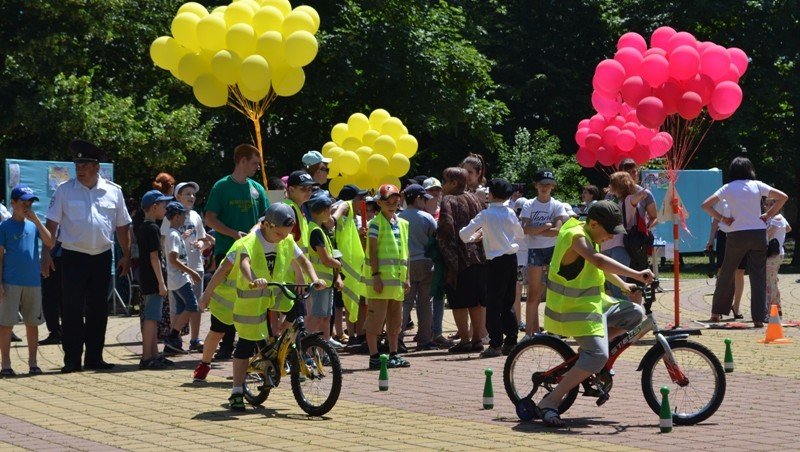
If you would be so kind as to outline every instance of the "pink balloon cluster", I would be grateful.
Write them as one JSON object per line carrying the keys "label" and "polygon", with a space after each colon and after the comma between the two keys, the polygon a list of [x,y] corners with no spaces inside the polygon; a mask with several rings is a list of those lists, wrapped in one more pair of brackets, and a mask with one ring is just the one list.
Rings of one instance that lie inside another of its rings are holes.
{"label": "pink balloon cluster", "polygon": [[[597,161],[605,165],[617,163],[621,155],[628,153],[639,162],[664,155],[672,145],[672,137],[665,132],[657,132],[668,116],[676,114],[687,120],[696,119],[705,107],[713,120],[724,120],[731,116],[742,103],[742,91],[737,82],[747,69],[748,58],[742,49],[722,47],[711,42],[698,42],[691,33],[677,31],[669,27],[659,27],[651,36],[649,50],[644,37],[631,31],[620,37],[614,57],[598,63],[592,82],[594,90],[591,97],[593,107],[599,114],[579,124],[576,140],[581,148],[578,152],[578,162],[590,168]],[[604,128],[599,130],[602,119]],[[645,158],[645,149],[650,153]]]}

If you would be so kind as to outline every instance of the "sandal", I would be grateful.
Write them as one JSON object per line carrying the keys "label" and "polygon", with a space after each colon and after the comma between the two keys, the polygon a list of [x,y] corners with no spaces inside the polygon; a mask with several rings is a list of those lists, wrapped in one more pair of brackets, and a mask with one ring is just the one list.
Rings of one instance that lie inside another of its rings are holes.
{"label": "sandal", "polygon": [[736,320],[744,319],[744,318],[743,314],[734,312],[733,314],[733,318]]}
{"label": "sandal", "polygon": [[229,398],[229,406],[232,411],[240,411],[238,412],[245,411],[244,397],[242,393],[238,393],[236,394],[232,394]]}
{"label": "sandal", "polygon": [[29,370],[29,375],[40,375],[43,373],[41,369],[37,366],[31,366]]}
{"label": "sandal", "polygon": [[537,406],[536,411],[537,416],[546,426],[559,428],[566,426],[566,422],[561,418],[557,410],[552,408],[541,408]]}
{"label": "sandal", "polygon": [[722,315],[714,314],[712,314],[711,318],[710,316],[709,322],[715,323],[717,322],[721,322],[722,320]]}

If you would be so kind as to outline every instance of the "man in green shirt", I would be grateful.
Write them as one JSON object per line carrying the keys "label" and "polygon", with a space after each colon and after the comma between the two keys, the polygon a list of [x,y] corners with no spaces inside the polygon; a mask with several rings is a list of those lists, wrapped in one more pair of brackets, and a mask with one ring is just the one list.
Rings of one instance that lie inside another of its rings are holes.
{"label": "man in green shirt", "polygon": [[[259,214],[269,208],[269,201],[264,187],[252,178],[260,167],[260,151],[254,146],[247,144],[239,144],[234,151],[235,166],[231,175],[224,177],[215,183],[210,192],[206,206],[205,219],[206,224],[215,231],[216,242],[214,250],[215,260],[218,265],[222,262],[234,241],[246,235],[253,226],[258,223]],[[232,326],[223,338],[216,356],[219,359],[229,359],[233,350],[233,343],[235,331]]]}

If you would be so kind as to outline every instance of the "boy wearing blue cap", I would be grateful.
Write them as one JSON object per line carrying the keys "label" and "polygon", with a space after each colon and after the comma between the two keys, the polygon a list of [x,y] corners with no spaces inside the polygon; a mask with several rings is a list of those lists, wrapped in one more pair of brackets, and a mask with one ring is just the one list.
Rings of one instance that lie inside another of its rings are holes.
{"label": "boy wearing blue cap", "polygon": [[10,344],[13,326],[17,323],[17,312],[21,312],[26,328],[29,355],[28,360],[30,375],[43,373],[37,364],[38,334],[38,325],[43,324],[38,242],[40,238],[46,247],[54,246],[53,237],[41,222],[31,208],[34,201],[39,201],[31,188],[21,184],[13,188],[11,196],[12,217],[0,224],[0,355],[2,355],[2,367],[0,377],[15,376],[10,360]]}
{"label": "boy wearing blue cap", "polygon": [[307,325],[309,331],[321,331],[325,340],[330,341],[331,332],[330,325],[330,319],[334,311],[333,288],[341,291],[343,284],[340,273],[342,263],[334,257],[334,250],[326,224],[330,222],[332,199],[323,193],[311,197],[307,204],[313,220],[309,222],[309,259],[318,277],[325,281],[327,287],[313,290],[310,297],[310,310]]}

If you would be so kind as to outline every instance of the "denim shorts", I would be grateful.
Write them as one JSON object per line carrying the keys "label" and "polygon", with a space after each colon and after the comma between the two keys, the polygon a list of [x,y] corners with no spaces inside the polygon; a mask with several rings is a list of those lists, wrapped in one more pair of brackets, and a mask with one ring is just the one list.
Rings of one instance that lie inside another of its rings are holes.
{"label": "denim shorts", "polygon": [[311,289],[311,292],[309,300],[310,305],[309,314],[315,317],[328,317],[333,315],[333,288],[329,287],[321,290]]}
{"label": "denim shorts", "polygon": [[554,247],[550,247],[548,248],[530,248],[528,251],[528,265],[531,266],[545,267],[550,265],[554,251]]}
{"label": "denim shorts", "polygon": [[170,291],[171,294],[175,301],[175,315],[179,315],[185,311],[192,312],[199,312],[199,308],[191,283],[186,283],[177,290]]}
{"label": "denim shorts", "polygon": [[162,314],[163,298],[159,293],[153,294],[145,295],[144,304],[144,320],[156,321],[157,322],[162,319]]}

